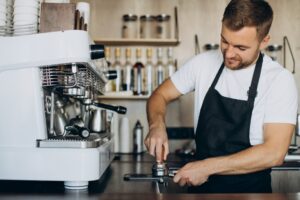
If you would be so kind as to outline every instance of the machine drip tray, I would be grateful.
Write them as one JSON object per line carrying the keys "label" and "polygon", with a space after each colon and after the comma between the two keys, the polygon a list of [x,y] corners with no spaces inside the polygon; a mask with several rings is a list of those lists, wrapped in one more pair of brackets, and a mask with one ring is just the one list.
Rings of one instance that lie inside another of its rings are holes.
{"label": "machine drip tray", "polygon": [[37,147],[42,148],[96,148],[100,146],[101,144],[105,143],[106,140],[102,138],[96,134],[91,134],[89,138],[83,139],[81,137],[77,136],[69,136],[53,138],[49,139],[37,140]]}

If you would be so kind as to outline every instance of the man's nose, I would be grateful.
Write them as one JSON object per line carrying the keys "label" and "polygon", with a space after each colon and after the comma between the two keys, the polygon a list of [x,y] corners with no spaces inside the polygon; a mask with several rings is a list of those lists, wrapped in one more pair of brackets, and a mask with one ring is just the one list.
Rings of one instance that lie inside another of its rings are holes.
{"label": "man's nose", "polygon": [[231,58],[235,57],[235,54],[234,47],[230,45],[229,44],[225,51],[225,57],[230,59]]}

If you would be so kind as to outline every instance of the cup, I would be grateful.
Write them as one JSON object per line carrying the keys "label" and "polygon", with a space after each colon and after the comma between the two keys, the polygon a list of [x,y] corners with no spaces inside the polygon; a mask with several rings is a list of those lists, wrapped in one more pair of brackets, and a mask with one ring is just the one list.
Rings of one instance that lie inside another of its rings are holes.
{"label": "cup", "polygon": [[133,150],[132,145],[132,139],[131,135],[129,119],[127,117],[123,117],[120,119],[119,132],[119,147],[120,153],[132,153]]}
{"label": "cup", "polygon": [[119,115],[117,114],[112,113],[111,128],[111,132],[114,142],[114,151],[115,153],[119,153],[120,151],[120,143],[119,126]]}

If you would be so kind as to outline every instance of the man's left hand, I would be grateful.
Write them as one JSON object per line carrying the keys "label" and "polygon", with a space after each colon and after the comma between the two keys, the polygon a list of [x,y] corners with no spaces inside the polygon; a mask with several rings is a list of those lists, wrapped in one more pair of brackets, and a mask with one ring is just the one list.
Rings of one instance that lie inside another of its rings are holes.
{"label": "man's left hand", "polygon": [[207,182],[208,179],[210,175],[210,169],[208,163],[204,160],[202,161],[197,161],[189,163],[184,166],[180,169],[179,169],[177,173],[173,179],[174,182],[179,184],[180,186],[184,186],[186,185],[191,186],[195,186],[200,185],[206,182]]}

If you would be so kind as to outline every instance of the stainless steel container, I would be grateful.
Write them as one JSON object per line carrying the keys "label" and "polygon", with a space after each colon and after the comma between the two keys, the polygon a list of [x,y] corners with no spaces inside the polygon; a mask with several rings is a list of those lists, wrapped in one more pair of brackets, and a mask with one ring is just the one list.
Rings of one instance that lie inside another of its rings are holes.
{"label": "stainless steel container", "polygon": [[92,111],[92,113],[90,121],[89,128],[91,132],[102,133],[106,132],[107,118],[106,116],[107,112],[105,109],[97,108]]}

